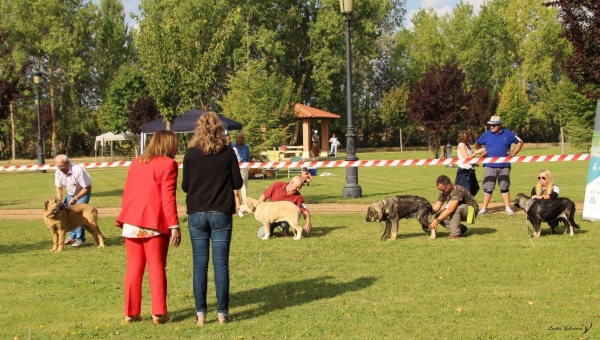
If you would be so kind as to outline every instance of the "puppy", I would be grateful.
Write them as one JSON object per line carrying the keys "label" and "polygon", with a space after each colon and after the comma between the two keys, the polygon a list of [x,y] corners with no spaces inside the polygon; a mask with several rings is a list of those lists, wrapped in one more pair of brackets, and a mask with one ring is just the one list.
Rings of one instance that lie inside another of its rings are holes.
{"label": "puppy", "polygon": [[45,224],[49,228],[52,235],[53,247],[50,251],[61,252],[63,248],[66,233],[75,229],[81,225],[94,236],[94,244],[100,248],[104,248],[104,237],[100,230],[97,222],[98,218],[98,213],[96,208],[88,204],[78,204],[70,206],[66,206],[57,198],[46,200],[43,216]]}
{"label": "puppy", "polygon": [[527,218],[533,225],[535,237],[540,237],[541,233],[541,222],[549,222],[562,220],[565,227],[565,234],[570,230],[570,236],[574,236],[574,228],[579,229],[579,226],[575,223],[574,218],[575,211],[576,211],[574,202],[567,198],[560,198],[547,200],[543,199],[532,199],[521,192],[516,197],[514,205],[522,209],[526,212]]}
{"label": "puppy", "polygon": [[[432,206],[425,198],[412,195],[400,195],[386,198],[375,202],[368,208],[365,220],[368,222],[377,222],[386,221],[386,227],[381,237],[382,241],[388,238],[393,241],[397,238],[399,222],[400,218],[405,218],[414,217],[422,226],[423,232],[429,232],[429,217],[432,213]],[[435,231],[431,230],[432,234],[432,238],[435,238]]]}
{"label": "puppy", "polygon": [[256,220],[262,223],[264,230],[263,240],[269,239],[270,233],[270,224],[276,222],[286,221],[293,227],[295,236],[293,240],[300,240],[302,233],[302,229],[299,224],[299,219],[302,214],[300,208],[294,204],[288,201],[266,202],[260,202],[254,199],[248,197],[240,206],[239,210],[243,213],[252,213],[253,211]]}

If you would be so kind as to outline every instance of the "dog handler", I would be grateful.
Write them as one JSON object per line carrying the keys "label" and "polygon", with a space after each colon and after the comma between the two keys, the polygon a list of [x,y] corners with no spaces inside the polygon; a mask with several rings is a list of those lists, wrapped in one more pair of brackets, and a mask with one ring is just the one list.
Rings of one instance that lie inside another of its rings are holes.
{"label": "dog handler", "polygon": [[[66,155],[60,154],[55,159],[57,170],[55,173],[55,178],[56,198],[62,201],[62,196],[63,186],[66,187],[67,194],[63,204],[72,205],[82,203],[89,203],[91,197],[92,189],[91,181],[88,173],[84,168],[76,164],[71,163]],[[80,225],[76,230],[69,232],[68,237],[65,241],[65,244],[72,244],[73,247],[81,247],[85,242],[85,229]]]}
{"label": "dog handler", "polygon": [[[450,239],[454,239],[459,238],[465,234],[467,230],[466,226],[460,224],[461,221],[466,221],[468,212],[469,206],[473,207],[474,211],[478,212],[478,206],[477,202],[467,189],[459,185],[453,185],[449,177],[441,174],[436,180],[436,184],[439,194],[437,201],[433,206],[433,212],[436,213],[436,219],[429,224],[430,229],[436,229],[440,223],[451,231]],[[446,204],[444,209],[442,210],[444,203]]]}
{"label": "dog handler", "polygon": [[[262,194],[258,200],[260,202],[265,202],[268,198],[271,202],[284,201],[288,201],[293,203],[299,207],[306,221],[304,228],[307,233],[311,233],[311,217],[303,198],[299,191],[303,185],[303,181],[300,176],[295,176],[288,183],[282,182],[275,182]],[[281,227],[284,235],[289,235],[289,223],[285,221],[279,222],[271,223],[270,227],[272,236],[275,228]],[[257,237],[261,238],[265,236],[264,230],[264,226],[261,226],[257,233]]]}

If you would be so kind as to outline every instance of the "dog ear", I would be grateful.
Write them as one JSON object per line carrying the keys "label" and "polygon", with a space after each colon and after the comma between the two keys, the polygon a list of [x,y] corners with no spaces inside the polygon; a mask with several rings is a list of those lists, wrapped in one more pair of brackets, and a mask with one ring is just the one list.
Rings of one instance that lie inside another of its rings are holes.
{"label": "dog ear", "polygon": [[45,203],[45,210],[49,209],[48,208],[48,205],[50,201],[48,199]]}

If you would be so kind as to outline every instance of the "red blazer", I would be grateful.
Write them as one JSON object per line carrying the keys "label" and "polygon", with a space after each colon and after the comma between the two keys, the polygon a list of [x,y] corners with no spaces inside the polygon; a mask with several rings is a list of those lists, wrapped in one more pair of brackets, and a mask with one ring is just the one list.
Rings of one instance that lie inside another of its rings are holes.
{"label": "red blazer", "polygon": [[128,171],[127,177],[122,198],[122,209],[116,220],[116,224],[121,227],[125,223],[156,230],[164,234],[170,235],[169,226],[179,225],[177,212],[176,195],[178,168],[176,161],[165,156],[152,159],[149,163],[142,164],[136,159],[132,162]]}

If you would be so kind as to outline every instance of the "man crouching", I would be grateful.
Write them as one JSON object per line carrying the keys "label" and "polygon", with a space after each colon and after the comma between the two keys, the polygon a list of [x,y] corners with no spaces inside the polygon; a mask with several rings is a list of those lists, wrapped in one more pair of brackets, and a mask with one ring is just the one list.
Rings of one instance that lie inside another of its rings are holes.
{"label": "man crouching", "polygon": [[[470,206],[474,209],[474,214],[479,210],[477,202],[467,189],[459,185],[453,185],[449,177],[442,175],[437,178],[436,183],[439,194],[437,201],[433,206],[433,212],[435,213],[436,219],[431,222],[429,226],[432,231],[436,229],[440,223],[445,227],[450,230],[450,238],[454,239],[462,237],[467,232],[467,227],[459,223],[466,220]],[[432,237],[436,234],[432,232]],[[446,203],[443,210],[444,203]]]}
{"label": "man crouching", "polygon": [[[288,183],[282,182],[275,182],[263,192],[258,201],[261,202],[265,202],[268,198],[271,202],[284,201],[288,201],[293,203],[299,207],[305,219],[305,224],[304,229],[308,235],[311,231],[311,221],[310,214],[304,202],[303,196],[299,192],[303,185],[303,181],[300,176],[295,176]],[[270,224],[270,234],[272,235],[276,227],[281,227],[284,236],[288,236],[290,225],[285,221]],[[261,238],[265,236],[264,226],[261,226],[257,233],[257,237]]]}

